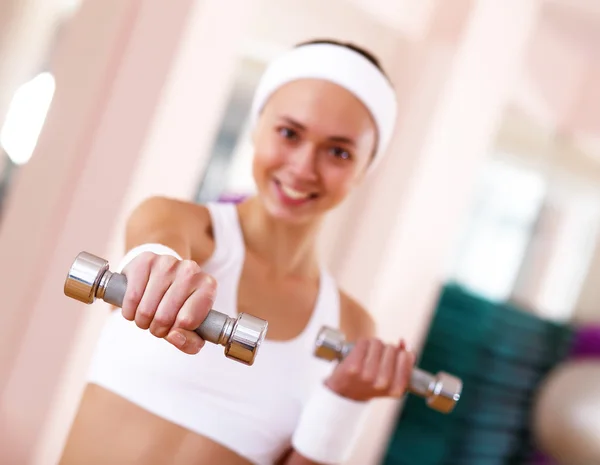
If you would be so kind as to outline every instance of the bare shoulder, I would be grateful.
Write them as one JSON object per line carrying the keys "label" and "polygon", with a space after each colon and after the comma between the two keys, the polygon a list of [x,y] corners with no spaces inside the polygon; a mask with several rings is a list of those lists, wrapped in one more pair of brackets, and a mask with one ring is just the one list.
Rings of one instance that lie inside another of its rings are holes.
{"label": "bare shoulder", "polygon": [[202,211],[207,211],[206,207],[202,205],[180,199],[163,196],[150,196],[139,203],[132,212],[131,217],[139,219],[156,218],[161,218],[168,217],[169,219],[178,218],[183,218],[187,217],[191,214],[197,214]]}
{"label": "bare shoulder", "polygon": [[207,206],[179,199],[162,196],[153,196],[144,200],[136,206],[130,215],[127,224],[127,239],[128,247],[132,247],[141,243],[159,242],[172,247],[176,250],[184,249],[191,250],[192,258],[198,261],[203,261],[210,256],[214,247],[212,236],[212,225],[210,213]]}
{"label": "bare shoulder", "polygon": [[374,319],[366,309],[356,300],[342,290],[340,291],[341,328],[348,340],[355,340],[362,337],[374,337],[376,334],[376,327]]}

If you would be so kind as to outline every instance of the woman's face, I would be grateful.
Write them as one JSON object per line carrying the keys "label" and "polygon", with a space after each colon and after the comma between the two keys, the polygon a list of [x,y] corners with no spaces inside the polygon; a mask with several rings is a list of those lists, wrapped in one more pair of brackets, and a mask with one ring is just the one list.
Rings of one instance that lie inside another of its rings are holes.
{"label": "woman's face", "polygon": [[340,203],[363,176],[373,154],[377,138],[376,127],[366,107],[347,90],[327,81],[312,79],[304,79],[287,84],[274,93],[265,106],[253,135],[254,149],[253,173],[259,194],[270,214],[279,219],[295,223],[305,223],[317,218]]}

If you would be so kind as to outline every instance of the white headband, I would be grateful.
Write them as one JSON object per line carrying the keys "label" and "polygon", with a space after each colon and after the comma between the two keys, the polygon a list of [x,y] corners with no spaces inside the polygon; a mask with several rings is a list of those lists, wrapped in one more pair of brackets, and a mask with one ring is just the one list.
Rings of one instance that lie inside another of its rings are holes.
{"label": "white headband", "polygon": [[346,89],[357,97],[371,113],[378,130],[378,144],[374,158],[369,168],[370,172],[382,157],[391,139],[395,126],[397,109],[395,92],[381,71],[362,55],[348,48],[332,44],[309,44],[292,49],[270,63],[262,77],[256,90],[251,110],[251,117],[254,125],[263,107],[273,92],[283,85],[297,79],[310,78],[328,80]]}

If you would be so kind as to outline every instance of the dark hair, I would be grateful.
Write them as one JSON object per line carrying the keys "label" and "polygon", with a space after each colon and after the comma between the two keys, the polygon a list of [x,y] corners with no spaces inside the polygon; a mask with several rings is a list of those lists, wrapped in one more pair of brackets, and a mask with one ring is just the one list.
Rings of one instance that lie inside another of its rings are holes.
{"label": "dark hair", "polygon": [[377,57],[367,50],[355,44],[348,42],[342,42],[331,39],[317,39],[299,43],[294,47],[299,47],[307,45],[318,44],[329,44],[347,48],[361,55],[374,65],[384,76],[389,82],[389,77],[384,70],[379,61]]}

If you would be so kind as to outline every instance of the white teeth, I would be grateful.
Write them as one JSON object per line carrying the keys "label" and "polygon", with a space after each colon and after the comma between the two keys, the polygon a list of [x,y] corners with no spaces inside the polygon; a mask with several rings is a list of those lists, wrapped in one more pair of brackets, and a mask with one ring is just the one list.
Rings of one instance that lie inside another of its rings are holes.
{"label": "white teeth", "polygon": [[281,184],[281,188],[285,195],[295,200],[299,200],[308,198],[310,195],[310,193],[306,193],[295,190],[290,187],[283,184]]}

